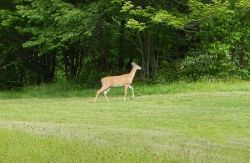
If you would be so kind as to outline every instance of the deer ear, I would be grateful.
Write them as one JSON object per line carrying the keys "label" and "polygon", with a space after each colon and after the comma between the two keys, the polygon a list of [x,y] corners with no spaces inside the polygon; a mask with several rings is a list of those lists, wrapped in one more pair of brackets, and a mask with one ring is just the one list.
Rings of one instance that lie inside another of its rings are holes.
{"label": "deer ear", "polygon": [[135,62],[131,62],[131,65],[134,66],[136,65]]}

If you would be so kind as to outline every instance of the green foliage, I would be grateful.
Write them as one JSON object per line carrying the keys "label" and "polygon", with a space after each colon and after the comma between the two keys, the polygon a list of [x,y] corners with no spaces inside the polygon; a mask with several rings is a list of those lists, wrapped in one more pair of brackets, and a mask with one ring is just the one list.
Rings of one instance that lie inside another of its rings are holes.
{"label": "green foliage", "polygon": [[152,21],[155,23],[160,23],[165,24],[169,26],[173,27],[177,29],[181,29],[184,28],[185,24],[186,24],[185,19],[186,18],[178,18],[175,16],[164,10],[162,10],[158,11],[152,18]]}
{"label": "green foliage", "polygon": [[91,5],[80,9],[69,4],[61,1],[45,1],[28,1],[29,5],[25,4],[26,5],[18,5],[17,10],[18,14],[23,18],[28,20],[28,24],[24,27],[20,27],[20,32],[28,33],[32,33],[32,39],[23,44],[25,48],[39,47],[41,53],[47,53],[53,49],[59,50],[67,47],[69,43],[76,42],[82,39],[86,39],[90,36],[93,29],[92,23],[90,20],[94,13],[96,9],[96,5]]}
{"label": "green foliage", "polygon": [[232,61],[230,56],[229,53],[230,46],[226,44],[222,44],[221,42],[214,42],[216,43],[211,43],[206,45],[205,49],[207,50],[200,54],[195,53],[187,57],[185,61],[182,63],[182,67],[181,68],[184,72],[187,75],[197,80],[199,78],[203,76],[208,76],[206,75],[218,77],[233,76],[235,75],[237,68]]}
{"label": "green foliage", "polygon": [[3,2],[3,6],[0,6],[0,75],[0,89],[9,89],[13,87],[19,87],[24,85],[23,81],[22,70],[24,66],[24,63],[22,59],[21,61],[21,55],[22,51],[19,51],[20,43],[20,39],[19,41],[20,35],[16,32],[15,27],[15,23],[18,19],[15,12],[13,10],[12,2],[4,1]]}
{"label": "green foliage", "polygon": [[249,53],[242,49],[248,49],[249,45],[249,41],[246,41],[249,36],[245,29],[250,27],[249,24],[245,24],[248,20],[241,19],[246,16],[245,13],[243,15],[239,15],[240,10],[237,2],[232,9],[226,2],[225,4],[219,3],[210,4],[196,3],[196,1],[190,1],[189,5],[191,10],[193,11],[191,15],[191,19],[197,19],[199,23],[200,31],[195,37],[199,37],[200,43],[194,42],[192,49],[189,54],[183,62],[183,66],[181,67],[184,73],[193,78],[196,79],[206,75],[219,77],[232,76],[243,78],[249,78],[249,73],[242,73],[249,69],[248,68]]}
{"label": "green foliage", "polygon": [[[218,78],[228,78],[232,77],[245,79],[249,79],[250,73],[250,21],[249,17],[250,7],[248,0],[224,0],[220,1],[216,0],[207,1],[195,0],[185,1],[181,0],[173,1],[136,1],[122,0],[84,1],[62,0],[25,0],[11,1],[3,0],[0,10],[0,69],[1,75],[0,84],[2,88],[8,87],[46,83],[61,80],[75,81],[92,87],[97,85],[100,78],[106,75],[118,75],[129,71],[131,67],[130,61],[136,61],[144,68],[140,76],[142,81],[150,81],[163,83],[182,79],[197,80],[208,76]],[[60,79],[55,75],[60,74]]]}
{"label": "green foliage", "polygon": [[141,23],[133,19],[129,19],[126,26],[127,27],[131,29],[138,30],[138,31],[142,31],[146,28],[145,23]]}

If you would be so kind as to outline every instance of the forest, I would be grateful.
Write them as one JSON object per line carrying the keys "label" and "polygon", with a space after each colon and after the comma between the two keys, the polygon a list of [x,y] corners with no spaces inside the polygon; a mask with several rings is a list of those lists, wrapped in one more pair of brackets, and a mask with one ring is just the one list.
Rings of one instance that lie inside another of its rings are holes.
{"label": "forest", "polygon": [[179,163],[247,163],[250,159],[250,0],[58,0],[0,0],[0,162],[22,163],[33,162],[46,163],[51,162],[68,163],[73,162],[132,163],[136,162]]}
{"label": "forest", "polygon": [[156,83],[167,83],[177,81],[196,81],[202,79],[218,78],[223,79],[233,78],[246,80],[250,79],[250,0],[244,0],[138,0],[20,0],[0,0],[0,89],[8,89],[40,84],[65,81],[79,83],[87,87],[95,87],[103,76],[126,73],[131,70],[131,62],[135,61],[144,69],[136,77],[137,81]]}

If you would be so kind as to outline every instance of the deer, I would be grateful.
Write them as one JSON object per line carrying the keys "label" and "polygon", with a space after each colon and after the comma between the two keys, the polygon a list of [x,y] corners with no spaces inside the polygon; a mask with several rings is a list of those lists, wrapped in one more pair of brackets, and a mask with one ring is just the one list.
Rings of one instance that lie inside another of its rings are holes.
{"label": "deer", "polygon": [[101,79],[102,87],[98,90],[97,90],[94,102],[96,102],[99,95],[99,94],[103,92],[104,95],[107,102],[109,103],[109,101],[107,97],[107,93],[109,92],[112,87],[120,87],[124,86],[124,102],[126,101],[127,89],[130,88],[132,92],[132,97],[130,98],[134,98],[134,90],[132,86],[131,85],[132,83],[137,70],[141,70],[142,68],[134,62],[131,62],[132,68],[132,69],[129,73],[120,75],[118,76],[108,76]]}

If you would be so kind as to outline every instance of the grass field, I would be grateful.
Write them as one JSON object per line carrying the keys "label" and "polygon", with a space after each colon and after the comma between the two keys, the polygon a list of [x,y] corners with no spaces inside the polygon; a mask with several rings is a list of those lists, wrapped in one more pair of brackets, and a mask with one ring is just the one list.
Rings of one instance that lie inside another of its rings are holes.
{"label": "grass field", "polygon": [[[62,93],[55,93],[52,88],[48,89],[42,88],[34,88],[21,92],[0,92],[0,162],[107,162],[221,162],[250,162],[250,82],[238,82],[192,83],[194,84],[179,83],[166,86],[139,86],[134,88],[138,96],[124,103],[122,95],[118,96],[122,89],[110,90],[110,103],[106,103],[104,97],[100,96],[97,103],[93,103],[94,90],[87,90],[81,99],[81,90],[72,90]],[[50,95],[49,90],[53,91]]]}

